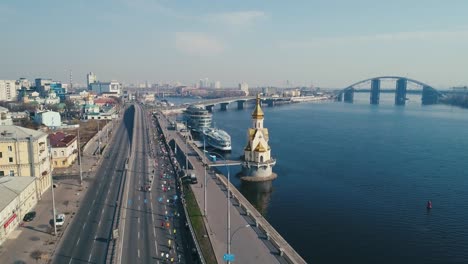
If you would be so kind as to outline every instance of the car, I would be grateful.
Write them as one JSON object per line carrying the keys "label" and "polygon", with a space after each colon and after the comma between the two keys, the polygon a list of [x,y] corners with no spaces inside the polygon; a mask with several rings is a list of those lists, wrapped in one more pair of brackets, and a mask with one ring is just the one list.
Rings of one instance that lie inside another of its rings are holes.
{"label": "car", "polygon": [[65,214],[58,214],[56,217],[56,226],[63,226],[65,221]]}
{"label": "car", "polygon": [[23,221],[28,222],[33,220],[36,216],[36,212],[32,211],[33,212],[29,212],[24,216]]}

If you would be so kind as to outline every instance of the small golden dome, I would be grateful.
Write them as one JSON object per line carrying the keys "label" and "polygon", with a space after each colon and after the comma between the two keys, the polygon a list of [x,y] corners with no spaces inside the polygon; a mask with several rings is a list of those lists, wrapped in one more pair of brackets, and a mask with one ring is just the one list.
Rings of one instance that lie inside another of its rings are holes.
{"label": "small golden dome", "polygon": [[260,103],[260,97],[257,93],[256,104],[255,108],[252,114],[252,118],[255,119],[263,119],[264,117],[264,113],[261,108]]}

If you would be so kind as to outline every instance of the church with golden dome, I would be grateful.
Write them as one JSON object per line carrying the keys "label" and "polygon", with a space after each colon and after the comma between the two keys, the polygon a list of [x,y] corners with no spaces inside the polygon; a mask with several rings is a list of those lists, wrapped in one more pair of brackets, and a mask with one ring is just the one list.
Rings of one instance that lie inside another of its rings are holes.
{"label": "church with golden dome", "polygon": [[253,120],[252,128],[248,128],[247,139],[247,145],[244,149],[243,161],[242,168],[243,180],[250,181],[266,181],[276,179],[276,174],[272,172],[272,167],[276,164],[276,160],[271,157],[271,149],[268,143],[269,139],[269,134],[268,129],[263,127],[264,117],[264,113],[261,108],[260,96],[257,95],[255,108],[252,114],[252,122]]}

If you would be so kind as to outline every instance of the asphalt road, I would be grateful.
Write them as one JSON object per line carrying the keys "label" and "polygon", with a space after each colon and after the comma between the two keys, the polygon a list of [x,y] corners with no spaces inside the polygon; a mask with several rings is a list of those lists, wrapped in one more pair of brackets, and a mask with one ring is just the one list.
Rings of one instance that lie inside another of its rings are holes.
{"label": "asphalt road", "polygon": [[112,223],[116,207],[116,203],[124,168],[125,161],[128,156],[130,135],[133,128],[133,110],[127,110],[124,115],[124,122],[121,122],[115,132],[115,136],[106,153],[107,156],[103,158],[101,165],[96,172],[96,176],[89,188],[73,220],[68,215],[66,221],[73,221],[66,231],[56,252],[53,257],[53,263],[105,263],[112,230]]}
{"label": "asphalt road", "polygon": [[[123,243],[121,252],[120,263],[160,263],[171,259],[175,262],[191,263],[191,258],[184,258],[189,249],[185,246],[189,244],[180,211],[179,199],[174,199],[176,192],[174,174],[169,163],[169,158],[161,142],[157,140],[159,136],[152,123],[150,113],[145,112],[140,105],[135,105],[134,133],[131,154],[127,176],[128,181],[123,202],[126,206],[123,219],[124,230],[121,235]],[[151,191],[142,190],[142,186],[151,185]]]}

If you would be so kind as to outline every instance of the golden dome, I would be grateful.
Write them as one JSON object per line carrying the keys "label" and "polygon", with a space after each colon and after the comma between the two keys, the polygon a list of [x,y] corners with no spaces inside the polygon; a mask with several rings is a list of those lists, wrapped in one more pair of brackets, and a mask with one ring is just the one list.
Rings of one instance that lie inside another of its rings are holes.
{"label": "golden dome", "polygon": [[255,119],[262,119],[264,118],[264,114],[261,108],[260,103],[260,98],[259,94],[257,94],[256,103],[256,105],[254,110],[252,114],[252,118]]}

